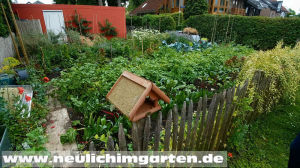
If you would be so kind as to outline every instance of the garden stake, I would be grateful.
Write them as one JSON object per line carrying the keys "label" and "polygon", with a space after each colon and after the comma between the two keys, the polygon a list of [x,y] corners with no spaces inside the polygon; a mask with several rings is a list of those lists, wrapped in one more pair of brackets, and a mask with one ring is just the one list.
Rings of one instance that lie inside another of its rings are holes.
{"label": "garden stake", "polygon": [[112,43],[110,46],[111,58],[112,60]]}
{"label": "garden stake", "polygon": [[160,30],[161,18],[159,18],[159,32]]}
{"label": "garden stake", "polygon": [[227,42],[228,32],[229,27],[230,23],[230,19],[231,17],[230,16],[232,15],[229,15],[228,23],[226,32],[225,37],[225,44]]}
{"label": "garden stake", "polygon": [[28,65],[29,63],[29,61],[27,53],[25,48],[24,45],[21,35],[20,31],[16,22],[16,20],[14,14],[12,10],[12,8],[10,4],[9,0],[7,0],[8,6],[9,7],[13,22],[16,30],[16,34],[19,40],[20,45],[25,59],[26,64]]}
{"label": "garden stake", "polygon": [[44,57],[44,53],[42,49],[42,47],[40,47],[42,57],[43,65],[44,70],[46,71],[46,66]]}
{"label": "garden stake", "polygon": [[21,59],[19,51],[15,40],[13,36],[12,31],[7,18],[4,8],[2,2],[1,5],[2,10],[6,23],[8,27],[8,31],[9,30],[12,41],[17,55],[20,62],[21,62]]}
{"label": "garden stake", "polygon": [[143,54],[143,38],[142,40],[142,56]]}

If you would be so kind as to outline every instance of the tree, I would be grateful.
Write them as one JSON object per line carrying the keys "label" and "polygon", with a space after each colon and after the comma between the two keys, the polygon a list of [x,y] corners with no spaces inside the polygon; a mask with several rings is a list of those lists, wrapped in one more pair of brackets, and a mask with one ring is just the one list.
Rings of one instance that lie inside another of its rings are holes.
{"label": "tree", "polygon": [[[4,18],[4,14],[3,14],[0,6],[0,37],[7,37],[9,34],[8,28],[6,22]],[[6,15],[8,19],[10,26],[14,32],[14,24],[12,23],[12,19],[11,14],[8,8],[8,5],[6,0],[0,0],[0,3],[2,3],[4,7]]]}
{"label": "tree", "polygon": [[296,12],[294,10],[290,9],[287,11],[289,11],[287,15],[287,17],[294,16],[296,15]]}
{"label": "tree", "polygon": [[184,18],[186,19],[190,17],[191,16],[196,15],[200,15],[204,14],[208,12],[208,5],[207,0],[187,0],[185,3],[184,14]]}

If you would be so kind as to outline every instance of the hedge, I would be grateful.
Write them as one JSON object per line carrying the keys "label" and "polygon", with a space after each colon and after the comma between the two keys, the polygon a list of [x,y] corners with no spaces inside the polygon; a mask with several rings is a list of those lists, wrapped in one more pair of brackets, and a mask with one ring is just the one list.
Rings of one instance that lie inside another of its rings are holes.
{"label": "hedge", "polygon": [[127,26],[133,26],[136,28],[142,27],[145,28],[154,29],[159,30],[163,32],[167,30],[175,30],[176,28],[176,23],[173,18],[172,15],[168,14],[162,14],[160,15],[153,15],[135,16],[127,16],[126,18],[126,22]]}
{"label": "hedge", "polygon": [[[239,44],[250,46],[254,48],[263,50],[270,49],[274,48],[279,41],[283,40],[284,45],[289,45],[294,46],[300,38],[300,18],[278,18],[256,17],[243,16],[223,15],[208,15],[203,15],[193,16],[186,20],[185,23],[186,26],[193,27],[197,29],[201,36],[214,39],[214,41],[219,42],[225,42],[233,41]],[[214,38],[212,38],[212,33],[215,28]],[[213,25],[216,23],[216,26]]]}

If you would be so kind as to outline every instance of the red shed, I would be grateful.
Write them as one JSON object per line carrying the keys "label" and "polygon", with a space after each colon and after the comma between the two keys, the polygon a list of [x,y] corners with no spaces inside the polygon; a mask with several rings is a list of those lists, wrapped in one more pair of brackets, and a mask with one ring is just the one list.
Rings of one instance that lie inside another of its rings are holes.
{"label": "red shed", "polygon": [[125,38],[126,36],[126,25],[125,8],[121,7],[94,6],[86,5],[73,5],[41,4],[13,4],[12,7],[17,16],[21,19],[40,19],[42,29],[45,34],[49,30],[53,30],[56,28],[60,28],[65,27],[65,22],[70,21],[74,18],[71,18],[75,15],[75,11],[81,16],[79,17],[86,19],[87,21],[91,21],[90,28],[91,26],[90,33],[100,33],[100,28],[98,23],[105,24],[105,20],[107,19],[111,22],[113,27],[115,27],[118,33],[118,37]]}

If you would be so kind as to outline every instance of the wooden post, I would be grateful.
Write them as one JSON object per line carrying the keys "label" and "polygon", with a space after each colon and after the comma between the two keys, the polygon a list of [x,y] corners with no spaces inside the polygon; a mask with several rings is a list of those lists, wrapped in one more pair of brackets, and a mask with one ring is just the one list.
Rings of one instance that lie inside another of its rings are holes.
{"label": "wooden post", "polygon": [[143,38],[142,40],[142,56],[143,54]]}
{"label": "wooden post", "polygon": [[12,41],[17,55],[19,61],[21,62],[21,59],[17,44],[13,36],[12,31],[7,18],[4,8],[2,3],[1,2],[1,6],[4,17],[9,30]]}
{"label": "wooden post", "polygon": [[112,60],[112,44],[110,44],[110,48],[111,58]]}
{"label": "wooden post", "polygon": [[8,6],[9,7],[13,22],[16,30],[16,34],[19,40],[20,45],[25,59],[26,64],[28,65],[29,63],[29,61],[27,53],[25,48],[24,45],[19,29],[17,24],[16,21],[15,17],[10,4],[9,0],[7,0]]}
{"label": "wooden post", "polygon": [[46,65],[44,57],[44,53],[42,49],[42,47],[40,47],[42,59],[43,65],[44,70],[46,71]]}

